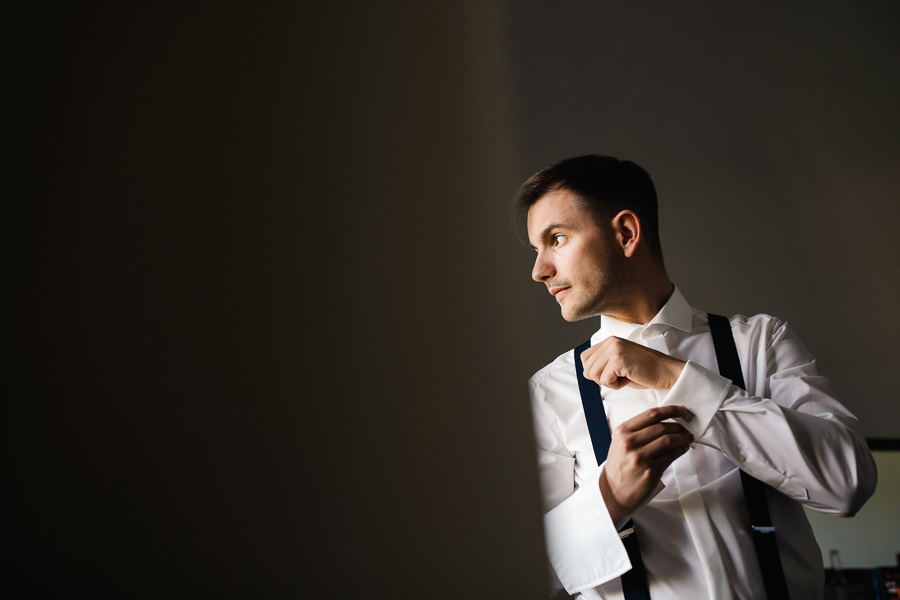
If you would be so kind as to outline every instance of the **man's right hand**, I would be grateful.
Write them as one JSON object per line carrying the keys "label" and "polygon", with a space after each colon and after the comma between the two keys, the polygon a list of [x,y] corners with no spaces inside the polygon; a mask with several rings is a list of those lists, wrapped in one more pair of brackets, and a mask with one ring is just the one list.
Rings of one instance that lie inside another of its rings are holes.
{"label": "man's right hand", "polygon": [[663,422],[669,419],[689,417],[689,412],[683,406],[665,406],[650,409],[619,425],[612,434],[612,439],[605,466],[600,478],[600,489],[614,524],[619,527],[639,508],[649,500],[655,491],[663,473],[670,464],[688,450],[695,438],[685,428],[675,422]]}

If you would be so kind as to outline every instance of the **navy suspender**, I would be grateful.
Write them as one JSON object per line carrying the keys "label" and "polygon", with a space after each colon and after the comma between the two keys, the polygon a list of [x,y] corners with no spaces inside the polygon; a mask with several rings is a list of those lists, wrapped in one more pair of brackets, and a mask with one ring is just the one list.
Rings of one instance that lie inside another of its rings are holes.
{"label": "navy suspender", "polygon": [[[741,478],[753,533],[753,539],[768,600],[788,600],[787,586],[769,514],[763,483],[741,471]],[[580,354],[591,346],[589,340],[574,350],[575,368],[584,411],[594,451],[599,464],[604,461],[609,451],[611,436],[603,405],[599,386],[584,377]],[[729,320],[725,317],[709,314],[709,323],[720,373],[745,390],[740,364]],[[621,577],[625,600],[646,600],[650,598],[646,572],[640,553],[636,532],[622,539],[633,568]],[[623,529],[634,528],[634,522],[630,520]]]}
{"label": "navy suspender", "polygon": [[[753,540],[766,593],[768,600],[787,600],[789,596],[785,577],[765,494],[765,484],[741,470],[740,472],[744,494],[749,514]],[[709,323],[720,373],[742,389],[746,388],[734,339],[729,320],[724,316],[709,314]]]}
{"label": "navy suspender", "polygon": [[578,383],[584,411],[588,425],[591,441],[598,463],[602,463],[608,453],[611,442],[611,434],[604,409],[599,385],[584,376],[584,370],[580,355],[590,347],[590,339],[574,350],[575,368],[578,379]]}
{"label": "navy suspender", "polygon": [[[574,350],[575,366],[582,402],[592,444],[598,463],[602,463],[607,456],[611,442],[611,434],[603,405],[599,384],[584,378],[581,353],[591,346],[589,340]],[[633,568],[621,576],[622,586],[626,600],[650,600],[646,571],[643,564],[633,520],[629,520],[623,528],[623,532],[632,529],[630,534],[623,538],[623,544]]]}

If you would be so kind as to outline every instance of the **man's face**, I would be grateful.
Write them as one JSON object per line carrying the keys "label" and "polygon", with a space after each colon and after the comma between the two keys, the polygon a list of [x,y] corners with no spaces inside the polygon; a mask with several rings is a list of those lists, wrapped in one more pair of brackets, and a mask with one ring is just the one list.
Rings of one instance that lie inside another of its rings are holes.
{"label": "man's face", "polygon": [[598,226],[589,212],[580,208],[573,193],[564,189],[545,194],[528,211],[527,224],[529,240],[537,255],[532,273],[533,280],[545,284],[560,305],[563,318],[568,321],[575,321],[614,311],[621,302],[625,281],[625,257],[613,239],[612,229]]}

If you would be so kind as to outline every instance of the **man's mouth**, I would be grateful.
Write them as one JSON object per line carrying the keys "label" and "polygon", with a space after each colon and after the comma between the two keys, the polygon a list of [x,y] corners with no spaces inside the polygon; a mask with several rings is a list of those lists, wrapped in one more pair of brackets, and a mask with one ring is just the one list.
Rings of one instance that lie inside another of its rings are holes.
{"label": "man's mouth", "polygon": [[553,287],[549,288],[549,293],[555,297],[559,301],[564,297],[570,288],[571,287],[565,286],[563,287]]}

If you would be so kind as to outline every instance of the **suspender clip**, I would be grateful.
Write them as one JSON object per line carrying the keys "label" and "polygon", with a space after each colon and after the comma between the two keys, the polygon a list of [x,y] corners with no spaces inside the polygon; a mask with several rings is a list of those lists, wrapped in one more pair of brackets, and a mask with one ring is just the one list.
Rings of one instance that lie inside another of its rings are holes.
{"label": "suspender clip", "polygon": [[751,526],[754,532],[766,534],[773,533],[775,532],[775,526]]}

